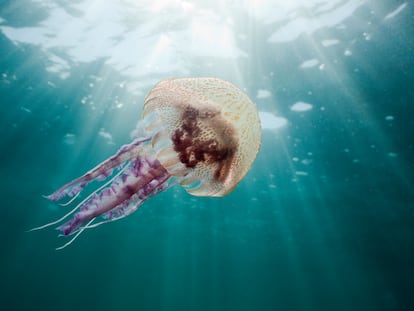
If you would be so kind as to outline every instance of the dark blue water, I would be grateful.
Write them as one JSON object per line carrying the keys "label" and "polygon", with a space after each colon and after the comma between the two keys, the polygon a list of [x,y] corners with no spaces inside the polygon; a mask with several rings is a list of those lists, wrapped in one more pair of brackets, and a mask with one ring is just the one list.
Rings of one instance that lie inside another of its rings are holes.
{"label": "dark blue water", "polygon": [[[129,1],[99,3],[94,1],[14,1],[0,2],[0,145],[1,201],[0,310],[377,310],[414,310],[414,34],[414,10],[411,1],[310,1],[306,4],[275,2],[190,2],[144,1],[139,5]],[[134,214],[124,219],[86,232],[61,252],[54,249],[68,241],[52,229],[27,233],[29,229],[60,217],[66,209],[41,198],[66,182],[80,175],[114,153],[122,145],[130,141],[130,133],[139,119],[145,95],[156,82],[172,76],[215,76],[232,81],[250,96],[261,113],[263,130],[262,148],[249,173],[231,194],[222,198],[194,198],[177,186],[149,200]]]}

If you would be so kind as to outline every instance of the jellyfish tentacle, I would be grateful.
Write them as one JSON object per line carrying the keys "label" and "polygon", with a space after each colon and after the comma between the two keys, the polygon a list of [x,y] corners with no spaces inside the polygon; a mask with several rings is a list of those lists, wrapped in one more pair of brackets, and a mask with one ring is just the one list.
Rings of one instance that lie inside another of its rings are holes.
{"label": "jellyfish tentacle", "polygon": [[[98,223],[92,224],[93,221],[95,221],[96,217],[92,218],[86,225],[80,227],[68,234],[69,235],[75,235],[72,239],[65,244],[60,247],[56,248],[56,250],[60,250],[68,246],[78,238],[78,237],[84,230],[94,228],[106,223],[116,221],[128,216],[134,212],[148,199],[152,196],[173,186],[177,182],[167,183],[171,180],[168,173],[166,173],[165,176],[161,176],[159,180],[161,182],[153,182],[156,180],[149,181],[146,186],[142,188],[129,199],[125,201],[109,211],[101,215],[105,220]],[[63,233],[62,236],[66,236]]]}
{"label": "jellyfish tentacle", "polygon": [[172,186],[172,184],[168,185],[167,183],[171,180],[169,175],[166,171],[165,174],[157,178],[150,180],[142,187],[128,199],[106,213],[102,214],[102,218],[110,221],[119,219],[127,216],[135,212],[142,203],[154,195],[162,191],[164,191],[168,188]]}
{"label": "jellyfish tentacle", "polygon": [[[64,207],[69,205],[74,201],[75,201],[78,196],[79,196],[80,192],[79,192],[76,194],[70,199],[68,201],[64,203],[59,203],[59,205]],[[49,198],[47,196],[43,196],[47,199]]]}
{"label": "jellyfish tentacle", "polygon": [[126,208],[124,204],[119,205],[110,211],[102,215],[103,221],[89,225],[85,225],[79,229],[90,229],[95,228],[103,224],[119,220],[131,214],[137,210],[145,201],[154,195],[158,193],[166,190],[175,185],[179,181],[175,180],[171,182],[171,178],[166,177],[164,181],[151,193],[146,196],[147,197],[140,198],[135,194]]}
{"label": "jellyfish tentacle", "polygon": [[[108,159],[102,162],[85,174],[80,177],[75,179],[64,185],[50,195],[44,196],[51,201],[57,201],[66,196],[72,197],[77,195],[89,183],[94,180],[101,180],[105,179],[111,175],[113,170],[122,166],[123,163],[136,157],[142,152],[142,145],[149,142],[151,138],[147,137],[145,138],[139,138],[135,140],[130,144],[125,145],[120,148],[117,153]],[[73,200],[70,200],[67,204]]]}
{"label": "jellyfish tentacle", "polygon": [[[48,223],[41,226],[30,229],[28,232],[40,230],[57,224],[60,223],[79,209],[86,202],[94,195],[94,193],[98,192],[107,186],[112,182],[120,175],[125,171],[126,166],[124,166],[119,172],[104,184],[100,187],[93,193],[92,193],[75,206],[73,209],[60,218],[54,221]],[[68,202],[63,206],[67,206],[72,202]],[[74,197],[76,198],[79,194],[78,194]],[[73,199],[69,200],[73,202]]]}
{"label": "jellyfish tentacle", "polygon": [[[82,230],[79,230],[73,238],[63,245],[59,247],[55,248],[55,250],[61,250],[73,243],[79,236],[84,230],[85,229],[80,229]],[[90,225],[95,219],[94,217],[93,219],[88,222],[86,226]]]}
{"label": "jellyfish tentacle", "polygon": [[93,218],[102,215],[107,219],[116,218],[125,214],[130,214],[137,209],[140,204],[147,198],[162,189],[165,183],[170,177],[169,173],[164,169],[155,157],[148,154],[145,156],[141,156],[128,163],[124,172],[111,181],[111,185],[99,191],[93,193],[77,210],[76,214],[68,221],[57,228],[65,236],[70,235],[82,227]]}

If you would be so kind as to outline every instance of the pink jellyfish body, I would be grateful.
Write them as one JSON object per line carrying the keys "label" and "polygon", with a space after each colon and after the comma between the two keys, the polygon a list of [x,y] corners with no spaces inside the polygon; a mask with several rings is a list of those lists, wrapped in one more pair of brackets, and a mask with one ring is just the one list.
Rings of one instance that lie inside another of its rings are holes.
{"label": "pink jellyfish body", "polygon": [[108,222],[120,219],[133,213],[145,200],[177,183],[181,184],[188,193],[197,196],[223,196],[232,191],[248,171],[258,152],[261,142],[261,129],[259,117],[255,106],[242,91],[229,82],[215,78],[185,78],[162,80],[150,91],[145,100],[142,118],[137,127],[140,136],[131,143],[121,147],[117,153],[82,176],[64,185],[46,198],[55,202],[66,196],[71,198],[65,205],[72,203],[85,186],[94,180],[101,180],[111,177],[106,183],[81,202],[70,212],[58,220],[31,230],[36,230],[61,223],[71,215],[72,217],[57,228],[64,236],[75,235],[72,239],[59,249],[68,245],[84,230]]}

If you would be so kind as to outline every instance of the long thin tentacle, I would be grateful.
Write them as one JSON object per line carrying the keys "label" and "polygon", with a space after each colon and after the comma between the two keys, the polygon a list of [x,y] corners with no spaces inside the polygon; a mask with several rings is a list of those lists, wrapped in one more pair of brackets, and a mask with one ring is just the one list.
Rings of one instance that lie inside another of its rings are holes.
{"label": "long thin tentacle", "polygon": [[[56,248],[56,250],[60,250],[63,249],[68,246],[75,241],[78,237],[84,230],[85,229],[80,229],[82,230],[79,230],[75,236],[69,241],[63,245],[59,247]],[[93,219],[92,219],[88,222],[86,226],[90,225],[95,219],[94,217]]]}
{"label": "long thin tentacle", "polygon": [[65,219],[71,215],[76,211],[96,193],[94,192],[98,192],[107,186],[120,175],[125,171],[126,166],[124,166],[120,171],[104,184],[95,191],[88,196],[78,204],[69,212],[62,217],[56,220],[41,226],[30,229],[28,232],[40,230],[57,224],[61,222]]}
{"label": "long thin tentacle", "polygon": [[[68,202],[64,203],[60,203],[59,205],[65,207],[63,206],[67,206],[71,204],[80,194],[80,192],[79,192],[71,198]],[[47,196],[43,196],[46,198],[47,198]]]}

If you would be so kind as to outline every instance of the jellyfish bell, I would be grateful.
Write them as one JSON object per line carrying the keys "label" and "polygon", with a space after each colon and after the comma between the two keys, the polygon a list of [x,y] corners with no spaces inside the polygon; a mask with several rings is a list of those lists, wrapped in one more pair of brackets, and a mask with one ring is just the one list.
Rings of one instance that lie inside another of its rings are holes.
{"label": "jellyfish bell", "polygon": [[186,79],[172,79],[161,81],[149,93],[144,103],[143,120],[157,120],[154,128],[154,122],[150,122],[146,127],[147,132],[152,133],[152,145],[156,152],[157,158],[166,170],[172,175],[181,177],[179,182],[190,194],[198,196],[222,196],[231,192],[247,172],[256,156],[260,146],[261,134],[260,122],[256,108],[247,96],[240,90],[229,82],[213,78],[190,78]]}
{"label": "jellyfish bell", "polygon": [[[66,196],[71,198],[65,205],[69,205],[89,182],[96,180],[100,180],[112,177],[102,186],[82,201],[70,212],[58,220],[32,230],[42,229],[60,223],[74,213],[73,218],[56,228],[64,235],[76,235],[60,249],[68,245],[84,230],[108,222],[120,219],[133,213],[145,200],[177,183],[183,186],[188,193],[197,196],[219,197],[230,193],[247,173],[257,154],[261,141],[261,128],[258,113],[253,103],[241,90],[229,82],[215,78],[183,78],[162,80],[149,93],[145,99],[142,118],[138,125],[137,138],[131,143],[121,147],[117,153],[84,175],[64,185],[46,198],[55,202]],[[104,220],[93,224],[98,217]]]}

